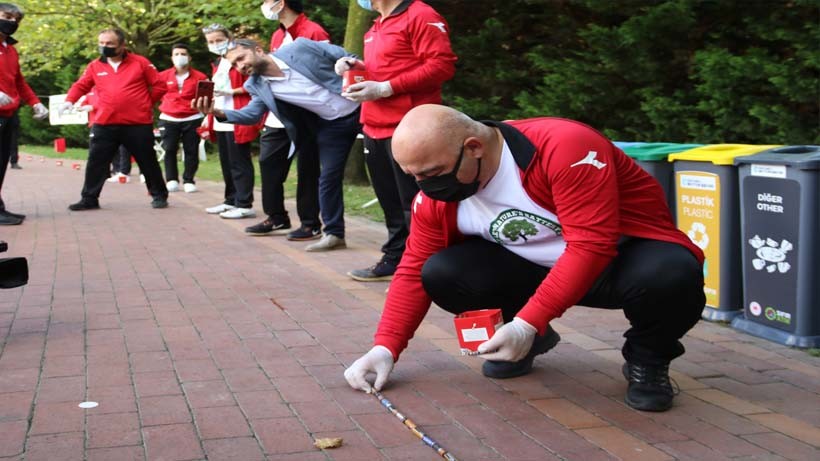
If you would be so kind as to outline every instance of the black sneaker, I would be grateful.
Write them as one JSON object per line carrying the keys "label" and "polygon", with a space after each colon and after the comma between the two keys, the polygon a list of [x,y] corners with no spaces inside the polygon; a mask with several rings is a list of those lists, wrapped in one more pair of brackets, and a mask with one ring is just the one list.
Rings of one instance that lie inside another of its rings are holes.
{"label": "black sneaker", "polygon": [[3,214],[1,215],[0,216],[0,225],[18,225],[22,224],[23,220],[24,219],[18,218],[7,214]]}
{"label": "black sneaker", "polygon": [[536,336],[530,351],[525,358],[515,362],[486,360],[482,366],[482,373],[488,377],[498,379],[503,379],[521,376],[529,373],[532,369],[534,358],[538,355],[545,353],[557,345],[560,340],[560,335],[548,325],[547,330],[543,336]]}
{"label": "black sneaker", "polygon": [[246,233],[252,236],[262,236],[270,234],[273,235],[283,235],[289,233],[291,225],[288,219],[277,223],[274,219],[269,217],[269,218],[255,225],[244,228]]}
{"label": "black sneaker", "polygon": [[161,198],[154,198],[151,203],[151,207],[156,209],[160,209],[167,208],[168,204],[167,199]]}
{"label": "black sneaker", "polygon": [[659,412],[665,411],[671,408],[673,399],[679,392],[673,386],[669,376],[669,364],[656,366],[642,365],[630,362],[625,362],[622,368],[623,375],[628,380],[628,386],[625,401],[629,406],[637,410]]}
{"label": "black sneaker", "polygon": [[17,169],[19,170],[23,168],[17,163],[11,163],[10,168],[13,169]]}
{"label": "black sneaker", "polygon": [[23,220],[27,217],[23,214],[14,213],[6,210],[2,210],[1,212],[0,210],[0,216],[7,216]]}
{"label": "black sneaker", "polygon": [[382,259],[374,265],[364,269],[354,270],[347,273],[348,276],[355,280],[363,282],[382,281],[388,281],[392,279],[392,277],[396,270],[396,265]]}
{"label": "black sneaker", "polygon": [[83,199],[75,203],[68,206],[68,209],[72,211],[80,211],[91,210],[100,208],[98,201],[94,201]]}
{"label": "black sneaker", "polygon": [[299,228],[287,234],[287,240],[296,241],[302,241],[313,240],[321,238],[321,230],[318,228],[313,228],[305,226],[300,226]]}

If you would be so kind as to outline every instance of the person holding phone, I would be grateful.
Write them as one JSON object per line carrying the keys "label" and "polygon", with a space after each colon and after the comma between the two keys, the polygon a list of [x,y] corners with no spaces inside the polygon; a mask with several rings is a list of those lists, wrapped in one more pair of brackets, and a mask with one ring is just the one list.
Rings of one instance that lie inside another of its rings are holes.
{"label": "person holding phone", "polygon": [[[251,155],[251,143],[258,134],[261,123],[250,126],[237,126],[217,120],[210,116],[203,122],[216,133],[219,156],[225,186],[223,203],[206,209],[208,214],[216,214],[225,219],[234,219],[251,218],[256,216],[253,206],[254,168]],[[239,73],[224,56],[228,49],[232,34],[221,24],[212,24],[202,29],[210,52],[218,56],[217,61],[212,64],[212,80],[214,84],[213,96],[216,107],[230,110],[243,108],[250,102],[251,98],[243,87],[247,77]]]}
{"label": "person holding phone", "polygon": [[188,45],[178,42],[172,46],[171,55],[172,67],[160,73],[160,77],[167,87],[167,91],[161,102],[158,126],[165,152],[164,160],[166,185],[169,192],[178,191],[180,187],[177,163],[177,153],[180,140],[182,141],[184,159],[183,186],[185,192],[189,193],[197,191],[194,178],[199,166],[198,146],[199,140],[196,130],[204,116],[190,106],[201,84],[210,84],[212,90],[213,84],[207,80],[207,76],[190,65],[191,58]]}

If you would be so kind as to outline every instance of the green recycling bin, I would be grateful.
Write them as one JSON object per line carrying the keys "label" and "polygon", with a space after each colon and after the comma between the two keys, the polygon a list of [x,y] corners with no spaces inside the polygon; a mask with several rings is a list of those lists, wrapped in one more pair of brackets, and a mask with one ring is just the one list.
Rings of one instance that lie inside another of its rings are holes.
{"label": "green recycling bin", "polygon": [[770,145],[714,144],[668,155],[668,160],[673,163],[677,226],[705,253],[704,273],[706,304],[702,317],[707,320],[728,322],[742,313],[742,291],[740,226],[737,170],[733,164],[735,157],[749,155],[780,146]]}
{"label": "green recycling bin", "polygon": [[733,328],[786,345],[807,348],[820,347],[820,233],[820,146],[788,146],[734,159],[738,169],[742,212],[741,222],[743,241],[742,258],[744,315],[732,320]]}
{"label": "green recycling bin", "polygon": [[629,143],[629,145],[618,146],[640,166],[652,176],[657,179],[665,193],[666,201],[670,208],[672,215],[675,216],[675,203],[673,173],[673,165],[667,161],[669,154],[677,153],[702,146],[702,144],[653,143]]}

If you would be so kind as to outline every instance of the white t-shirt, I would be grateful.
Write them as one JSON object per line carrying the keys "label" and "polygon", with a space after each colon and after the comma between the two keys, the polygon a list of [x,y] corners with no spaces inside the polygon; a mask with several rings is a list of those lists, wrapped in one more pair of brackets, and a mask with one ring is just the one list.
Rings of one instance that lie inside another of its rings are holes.
{"label": "white t-shirt", "polygon": [[[230,61],[221,57],[216,72],[212,78],[215,91],[232,91],[229,72],[232,67]],[[214,108],[224,110],[234,110],[233,95],[226,96],[214,96]],[[214,131],[223,132],[231,132],[235,130],[233,124],[221,122],[214,118],[213,123],[213,127]]]}
{"label": "white t-shirt", "polygon": [[[280,120],[276,116],[273,112],[269,112],[264,125],[273,128],[284,128],[284,126]],[[284,36],[281,46],[283,46],[293,42],[293,38],[290,33],[286,29]]]}
{"label": "white t-shirt", "polygon": [[524,190],[518,168],[508,146],[505,141],[502,151],[498,170],[485,188],[481,189],[474,195],[458,204],[457,225],[459,230],[463,235],[478,236],[492,242],[498,243],[514,253],[534,263],[551,268],[565,249],[566,243],[562,237],[560,224],[556,215],[536,204]]}
{"label": "white t-shirt", "polygon": [[289,68],[287,64],[277,58],[272,57],[285,75],[281,77],[262,77],[268,82],[275,97],[315,113],[324,120],[334,120],[349,115],[358,108],[358,104],[330,91],[299,73]]}

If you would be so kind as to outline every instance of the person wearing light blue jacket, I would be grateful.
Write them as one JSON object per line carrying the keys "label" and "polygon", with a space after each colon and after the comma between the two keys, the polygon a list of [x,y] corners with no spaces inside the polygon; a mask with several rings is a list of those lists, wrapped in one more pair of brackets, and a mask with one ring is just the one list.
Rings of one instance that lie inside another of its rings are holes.
{"label": "person wearing light blue jacket", "polygon": [[[306,251],[324,251],[346,247],[344,236],[344,211],[342,183],[347,156],[360,129],[359,118],[359,104],[342,97],[342,78],[335,73],[334,66],[339,57],[355,56],[337,45],[300,38],[268,55],[255,40],[236,39],[225,56],[239,72],[251,76],[244,86],[253,99],[247,106],[239,110],[215,110],[208,101],[196,100],[197,107],[200,111],[213,113],[218,120],[224,120],[230,123],[250,125],[255,124],[270,111],[280,119],[299,152],[301,162],[305,156],[318,155],[320,167],[318,181],[320,210],[324,229],[303,224],[289,235],[290,240],[305,240],[322,232],[321,240],[306,247]],[[299,182],[312,180],[299,176]]]}

